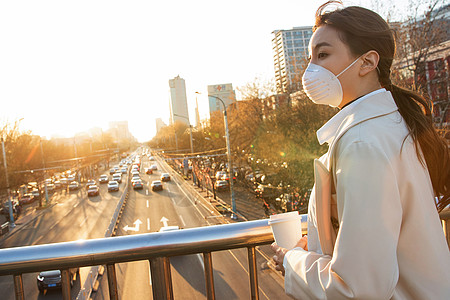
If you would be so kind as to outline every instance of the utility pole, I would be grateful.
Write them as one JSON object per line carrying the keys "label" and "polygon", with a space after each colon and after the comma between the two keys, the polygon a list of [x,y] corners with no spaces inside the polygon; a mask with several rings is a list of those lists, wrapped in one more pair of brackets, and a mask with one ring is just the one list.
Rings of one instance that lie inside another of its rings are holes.
{"label": "utility pole", "polygon": [[45,198],[46,202],[45,206],[49,205],[48,204],[48,194],[46,176],[47,173],[46,168],[44,157],[42,144],[42,140],[40,140],[40,146],[42,161],[44,172],[44,182]]}
{"label": "utility pole", "polygon": [[15,227],[14,219],[13,210],[10,192],[9,181],[8,173],[7,168],[6,154],[5,151],[4,141],[3,136],[1,139],[3,156],[3,160],[4,164],[5,174],[7,189],[7,194],[9,206],[10,223],[10,227],[13,228]]}
{"label": "utility pole", "polygon": [[224,120],[225,125],[226,141],[227,148],[228,168],[229,176],[230,190],[232,206],[232,209],[233,213],[231,217],[233,219],[237,219],[236,210],[236,203],[234,189],[234,183],[233,181],[234,175],[232,174],[234,171],[232,167],[232,161],[231,152],[230,139],[228,126],[227,115],[227,110],[224,101],[220,98],[216,96],[212,95],[207,96],[215,98],[221,102],[223,106]]}

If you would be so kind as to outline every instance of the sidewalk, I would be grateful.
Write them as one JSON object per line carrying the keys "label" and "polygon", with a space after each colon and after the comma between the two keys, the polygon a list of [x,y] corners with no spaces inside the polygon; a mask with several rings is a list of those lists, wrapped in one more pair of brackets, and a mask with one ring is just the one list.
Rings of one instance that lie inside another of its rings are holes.
{"label": "sidewalk", "polygon": [[[49,201],[48,206],[40,208],[38,200],[27,207],[26,206],[20,216],[15,220],[15,228],[9,228],[9,232],[5,234],[0,236],[0,248],[3,243],[3,241],[21,230],[29,223],[42,214],[48,209],[53,207],[56,203],[55,202],[56,195],[49,196]],[[5,216],[1,216],[0,223],[2,224],[8,221]],[[42,201],[45,202],[45,200]]]}

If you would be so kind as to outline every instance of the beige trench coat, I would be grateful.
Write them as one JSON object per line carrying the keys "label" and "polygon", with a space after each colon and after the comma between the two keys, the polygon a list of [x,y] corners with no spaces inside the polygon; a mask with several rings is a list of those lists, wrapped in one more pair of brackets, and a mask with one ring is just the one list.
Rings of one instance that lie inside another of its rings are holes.
{"label": "beige trench coat", "polygon": [[428,172],[418,160],[412,140],[408,138],[403,142],[408,133],[407,127],[399,112],[390,92],[384,91],[361,101],[343,121],[329,146],[329,152],[315,162],[315,186],[310,201],[308,217],[308,251],[298,248],[288,251],[284,260],[285,272],[285,290],[287,294],[300,299],[450,299],[450,256],[434,201],[434,195]]}

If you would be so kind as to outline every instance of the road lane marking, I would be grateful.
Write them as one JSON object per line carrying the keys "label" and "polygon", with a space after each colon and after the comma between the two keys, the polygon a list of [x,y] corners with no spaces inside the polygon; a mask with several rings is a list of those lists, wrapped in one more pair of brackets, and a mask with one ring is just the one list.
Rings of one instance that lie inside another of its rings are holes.
{"label": "road lane marking", "polygon": [[146,200],[146,205],[148,209],[149,207],[149,202],[150,201]]}
{"label": "road lane marking", "polygon": [[[232,256],[238,263],[247,274],[248,276],[249,274],[249,273],[241,263],[238,259],[232,252],[233,251],[229,250],[228,251]],[[270,299],[261,288],[258,284],[258,288],[264,296],[268,299]]]}
{"label": "road lane marking", "polygon": [[184,228],[186,224],[185,223],[183,218],[181,214],[179,215],[180,219],[181,223],[182,222],[183,226]]}
{"label": "road lane marking", "polygon": [[[148,197],[148,190],[146,190],[146,194]],[[148,185],[148,184],[147,183],[147,185]]]}
{"label": "road lane marking", "polygon": [[79,201],[78,203],[77,203],[72,207],[76,208],[79,204]]}
{"label": "road lane marking", "polygon": [[150,221],[148,217],[147,220],[147,230],[150,231]]}

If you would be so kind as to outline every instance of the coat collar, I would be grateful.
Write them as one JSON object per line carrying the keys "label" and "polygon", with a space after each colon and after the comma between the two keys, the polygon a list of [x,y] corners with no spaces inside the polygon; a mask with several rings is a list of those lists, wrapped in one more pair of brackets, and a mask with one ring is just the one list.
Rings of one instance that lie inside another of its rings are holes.
{"label": "coat collar", "polygon": [[364,121],[388,114],[398,110],[398,108],[390,92],[383,89],[371,93],[359,99],[357,103],[352,103],[352,105],[344,109],[338,113],[325,124],[317,131],[317,136],[320,144],[329,143],[329,153],[335,144],[344,133],[352,127]]}

